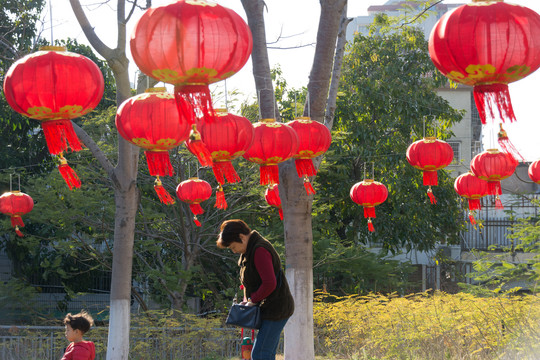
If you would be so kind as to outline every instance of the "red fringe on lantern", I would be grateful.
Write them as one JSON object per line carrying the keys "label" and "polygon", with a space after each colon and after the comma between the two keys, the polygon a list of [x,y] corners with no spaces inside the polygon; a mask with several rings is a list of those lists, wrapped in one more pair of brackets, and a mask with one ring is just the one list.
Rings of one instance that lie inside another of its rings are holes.
{"label": "red fringe on lantern", "polygon": [[480,199],[469,199],[468,202],[469,206],[469,210],[481,210],[481,203]]}
{"label": "red fringe on lantern", "polygon": [[295,162],[295,166],[299,177],[311,176],[315,176],[317,172],[313,163],[312,159],[296,159]]}
{"label": "red fringe on lantern", "polygon": [[279,169],[277,165],[261,165],[260,168],[260,184],[262,185],[266,185],[279,184]]}
{"label": "red fringe on lantern", "polygon": [[516,161],[526,162],[524,158],[510,140],[506,132],[503,128],[501,122],[500,125],[500,130],[498,134],[498,142],[504,153],[510,154]]}
{"label": "red fringe on lantern", "polygon": [[311,195],[316,193],[310,182],[310,180],[306,177],[305,176],[303,183],[306,190],[307,195]]}
{"label": "red fringe on lantern", "polygon": [[188,146],[190,151],[195,155],[200,163],[202,167],[209,167],[213,166],[212,158],[210,153],[201,139],[200,133],[197,129],[195,124],[194,124],[190,133],[189,138],[189,145],[185,146]]}
{"label": "red fringe on lantern", "polygon": [[474,217],[472,212],[469,212],[469,218],[470,222],[472,225],[476,225],[477,224]]}
{"label": "red fringe on lantern", "polygon": [[488,195],[502,195],[502,189],[501,191],[500,181],[488,181]]}
{"label": "red fringe on lantern", "polygon": [[222,187],[221,184],[218,188],[218,189],[216,192],[216,202],[214,206],[216,208],[225,210],[223,209],[225,209],[229,206],[228,205],[226,201],[224,192]]}
{"label": "red fringe on lantern", "polygon": [[58,167],[60,173],[63,178],[71,191],[73,187],[77,188],[80,188],[81,184],[81,182],[79,178],[75,172],[67,163],[61,163]]}
{"label": "red fringe on lantern", "polygon": [[162,185],[161,181],[158,176],[154,183],[154,189],[156,192],[161,203],[163,203],[167,205],[171,205],[175,203],[175,202],[174,198],[170,195]]}
{"label": "red fringe on lantern", "polygon": [[15,229],[16,234],[20,237],[24,237],[23,233],[20,231],[18,226],[16,226]]}
{"label": "red fringe on lantern", "polygon": [[499,195],[496,195],[495,198],[495,208],[500,210],[504,209],[504,207],[500,198]]}
{"label": "red fringe on lantern", "polygon": [[496,119],[495,109],[502,121],[508,120],[512,122],[516,120],[511,102],[509,90],[507,84],[490,84],[488,85],[480,85],[474,87],[474,98],[482,124],[487,124],[487,117],[489,116],[492,121]]}
{"label": "red fringe on lantern", "polygon": [[364,207],[364,217],[367,218],[376,218],[375,209],[375,207]]}
{"label": "red fringe on lantern", "polygon": [[278,211],[279,215],[281,220],[283,221],[283,212],[282,208],[279,208]]}
{"label": "red fringe on lantern", "polygon": [[196,218],[198,217],[196,216],[193,217],[194,222],[196,225],[196,226],[200,227],[201,225],[200,221]]}
{"label": "red fringe on lantern", "polygon": [[57,120],[43,121],[42,126],[49,151],[51,154],[56,155],[68,150],[68,144],[73,152],[82,150],[82,146],[74,131],[71,121],[68,119]]}
{"label": "red fringe on lantern", "polygon": [[173,176],[174,172],[172,165],[170,162],[169,154],[168,151],[145,151],[149,172],[151,176]]}
{"label": "red fringe on lantern", "polygon": [[437,171],[423,171],[423,185],[426,186],[437,186],[438,184],[438,178]]}
{"label": "red fringe on lantern", "polygon": [[371,218],[368,218],[368,229],[370,232],[374,232],[375,231]]}
{"label": "red fringe on lantern", "polygon": [[194,203],[196,204],[191,204],[189,205],[190,209],[194,215],[199,215],[204,213],[204,211],[200,205],[199,203]]}
{"label": "red fringe on lantern", "polygon": [[431,186],[429,186],[427,192],[427,194],[430,200],[431,204],[436,204],[437,202],[436,198],[433,193]]}
{"label": "red fringe on lantern", "polygon": [[239,176],[230,161],[223,161],[221,162],[213,162],[212,168],[215,176],[219,184],[223,185],[225,182],[225,177],[229,183],[235,183],[241,181]]}
{"label": "red fringe on lantern", "polygon": [[186,119],[192,124],[195,124],[199,121],[206,121],[213,122],[214,118],[215,117],[211,99],[210,91],[207,85],[177,85],[174,89],[177,107],[180,115]]}
{"label": "red fringe on lantern", "polygon": [[21,216],[16,215],[12,215],[14,216],[11,216],[11,223],[12,227],[16,227],[19,226],[24,227],[24,224]]}

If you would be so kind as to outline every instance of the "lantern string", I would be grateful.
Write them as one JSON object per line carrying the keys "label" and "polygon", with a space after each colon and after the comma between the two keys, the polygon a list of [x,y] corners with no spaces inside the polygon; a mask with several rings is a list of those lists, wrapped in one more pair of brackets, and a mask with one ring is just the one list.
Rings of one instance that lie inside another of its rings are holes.
{"label": "lantern string", "polygon": [[372,179],[374,180],[375,179],[374,174],[374,162],[372,162]]}
{"label": "lantern string", "polygon": [[225,108],[227,111],[228,113],[228,99],[227,94],[228,96],[227,91],[227,79],[225,79],[224,82],[224,94]]}
{"label": "lantern string", "polygon": [[297,118],[297,96],[295,91],[294,96],[295,114],[295,118]]}
{"label": "lantern string", "polygon": [[49,8],[50,18],[51,36],[51,46],[54,45],[53,28],[53,15],[52,0],[49,0]]}
{"label": "lantern string", "polygon": [[363,178],[365,181],[366,177],[366,162],[364,162],[363,167],[364,173]]}
{"label": "lantern string", "polygon": [[311,118],[310,111],[310,94],[308,89],[307,94],[307,103],[308,117]]}
{"label": "lantern string", "polygon": [[14,174],[10,174],[10,192],[12,192],[12,175]]}

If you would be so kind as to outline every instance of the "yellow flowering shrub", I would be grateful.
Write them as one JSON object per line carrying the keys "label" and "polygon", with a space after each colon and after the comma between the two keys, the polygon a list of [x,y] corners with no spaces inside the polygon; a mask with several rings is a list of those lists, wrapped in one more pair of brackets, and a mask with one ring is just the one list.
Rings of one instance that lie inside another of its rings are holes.
{"label": "yellow flowering shrub", "polygon": [[314,320],[316,353],[334,358],[372,359],[535,359],[540,353],[540,297],[531,295],[523,296],[503,296],[484,298],[464,293],[452,295],[439,292],[432,294],[423,293],[402,297],[395,295],[378,295],[337,297],[321,292],[316,294],[314,306]]}

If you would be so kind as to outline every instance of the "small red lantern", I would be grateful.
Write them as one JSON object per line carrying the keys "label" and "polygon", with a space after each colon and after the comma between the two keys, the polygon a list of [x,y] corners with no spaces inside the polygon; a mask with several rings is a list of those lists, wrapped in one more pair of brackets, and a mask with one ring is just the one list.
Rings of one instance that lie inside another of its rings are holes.
{"label": "small red lantern", "polygon": [[431,186],[436,186],[438,183],[438,178],[437,171],[448,166],[453,161],[453,151],[450,145],[444,141],[436,139],[435,137],[429,137],[419,140],[410,145],[406,153],[407,161],[414,167],[423,171],[423,185],[428,187],[427,193],[432,204],[436,204],[436,199],[432,191]]}
{"label": "small red lantern", "polygon": [[149,88],[145,93],[134,96],[123,102],[118,109],[116,117],[116,126],[121,136],[129,142],[144,149],[150,175],[157,176],[154,187],[161,202],[168,204],[174,204],[174,200],[162,186],[160,176],[172,176],[174,172],[170,162],[168,150],[177,147],[187,139],[190,129],[190,124],[178,116],[174,95],[167,93],[165,88]]}
{"label": "small red lantern", "polygon": [[501,152],[496,149],[489,149],[473,157],[471,164],[471,170],[474,175],[480,179],[488,181],[488,194],[495,196],[496,209],[503,209],[503,206],[499,196],[502,195],[500,181],[509,177],[513,174],[518,164],[512,155]]}
{"label": "small red lantern", "polygon": [[279,170],[277,164],[285,161],[293,156],[296,152],[298,145],[298,137],[294,129],[285,124],[276,122],[275,119],[263,119],[253,125],[255,130],[253,143],[243,156],[246,160],[256,163],[260,165],[260,185],[279,184]]}
{"label": "small red lantern", "polygon": [[528,169],[528,174],[531,180],[536,183],[539,184],[540,184],[540,160],[538,160],[531,163]]}
{"label": "small red lantern", "polygon": [[501,0],[474,0],[471,4],[463,5],[445,14],[437,23],[432,30],[429,41],[429,53],[434,64],[445,76],[454,81],[474,87],[474,96],[482,123],[486,125],[486,117],[495,118],[495,107],[498,111],[501,120],[515,121],[507,84],[526,77],[540,67],[540,15],[526,7],[505,3]]}
{"label": "small red lantern", "polygon": [[308,195],[316,194],[308,178],[316,175],[317,171],[314,166],[312,159],[324,154],[328,149],[331,143],[331,133],[325,125],[319,122],[311,120],[309,117],[300,117],[293,121],[286,123],[295,130],[298,136],[298,148],[294,156],[296,169],[298,176],[304,178],[304,186]]}
{"label": "small red lantern", "polygon": [[0,212],[7,215],[11,216],[11,223],[14,228],[17,235],[23,237],[22,233],[19,229],[19,227],[25,227],[21,216],[29,212],[33,209],[34,203],[32,198],[28,195],[19,191],[11,191],[7,192],[0,196]]}
{"label": "small red lantern", "polygon": [[267,186],[267,188],[265,192],[265,199],[268,204],[273,207],[277,208],[279,213],[280,219],[283,220],[283,212],[281,204],[281,200],[279,194],[278,184],[272,184]]}
{"label": "small red lantern", "polygon": [[[251,145],[253,141],[254,131],[253,125],[247,118],[228,113],[225,109],[217,109],[215,112],[215,118],[211,121],[201,123],[200,130],[201,139],[209,153],[211,157],[213,171],[219,186],[216,196],[216,207],[224,210],[227,206],[222,186],[227,181],[232,184],[241,180],[234,168],[232,164],[233,160],[243,155]],[[186,143],[188,149],[193,152],[190,139]]]}
{"label": "small red lantern", "polygon": [[148,9],[138,21],[132,34],[130,44],[134,61],[142,72],[161,81],[175,85],[175,94],[180,115],[193,124],[204,119],[210,119],[214,116],[208,84],[223,80],[233,75],[242,68],[250,56],[252,48],[252,36],[249,27],[239,15],[230,9],[205,0],[181,0],[170,4]]}
{"label": "small red lantern", "polygon": [[193,220],[197,226],[201,226],[201,224],[197,218],[197,214],[198,215],[205,213],[200,204],[202,202],[210,198],[212,191],[210,184],[205,181],[195,177],[189,179],[182,182],[177,186],[176,193],[179,199],[184,202],[188,203],[192,212],[194,216]]}
{"label": "small red lantern", "polygon": [[4,80],[4,92],[8,103],[16,112],[41,122],[49,152],[60,157],[61,164],[59,170],[70,189],[74,187],[79,188],[81,184],[77,175],[67,164],[62,152],[68,151],[68,144],[72,151],[78,151],[83,150],[81,144],[74,131],[70,120],[87,114],[97,106],[103,94],[104,88],[104,82],[102,74],[97,65],[89,59],[81,55],[66,51],[65,47],[43,47],[37,52],[26,56],[14,63],[8,71]]}
{"label": "small red lantern", "polygon": [[350,193],[351,200],[364,207],[364,217],[368,219],[368,228],[371,233],[375,230],[371,219],[376,217],[375,210],[375,206],[379,205],[387,199],[388,195],[388,191],[385,185],[372,179],[364,179],[364,180],[352,186]]}
{"label": "small red lantern", "polygon": [[454,184],[454,188],[457,194],[464,198],[468,199],[469,215],[469,219],[472,225],[476,224],[472,211],[477,210],[481,210],[481,203],[480,199],[488,194],[488,182],[475,176],[472,172],[468,172],[457,177]]}

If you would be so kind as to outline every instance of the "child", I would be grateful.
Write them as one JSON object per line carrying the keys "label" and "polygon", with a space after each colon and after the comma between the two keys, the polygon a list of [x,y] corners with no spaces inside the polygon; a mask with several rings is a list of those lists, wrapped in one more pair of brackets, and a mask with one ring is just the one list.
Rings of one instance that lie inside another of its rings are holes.
{"label": "child", "polygon": [[61,360],[94,360],[95,356],[95,347],[93,342],[83,340],[83,336],[90,328],[93,324],[93,319],[86,311],[82,311],[78,314],[74,315],[70,313],[67,314],[63,322],[65,326],[65,336],[70,343],[66,349],[64,355]]}

